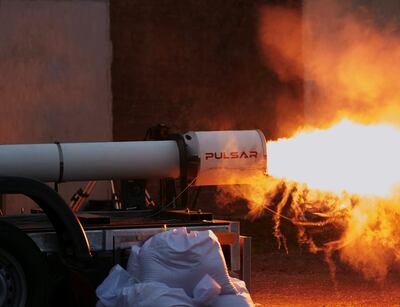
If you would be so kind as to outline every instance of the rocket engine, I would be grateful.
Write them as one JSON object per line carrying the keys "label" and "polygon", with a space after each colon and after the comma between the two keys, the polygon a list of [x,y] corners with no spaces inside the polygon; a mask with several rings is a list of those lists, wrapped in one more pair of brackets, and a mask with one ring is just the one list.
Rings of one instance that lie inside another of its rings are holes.
{"label": "rocket engine", "polygon": [[224,131],[190,132],[181,135],[179,140],[116,142],[70,143],[0,145],[0,176],[15,176],[32,178],[45,182],[126,179],[171,178],[176,179],[183,177],[193,180],[193,185],[201,186],[246,183],[246,179],[255,175],[266,173],[266,142],[263,133],[258,130],[244,130],[242,131]]}

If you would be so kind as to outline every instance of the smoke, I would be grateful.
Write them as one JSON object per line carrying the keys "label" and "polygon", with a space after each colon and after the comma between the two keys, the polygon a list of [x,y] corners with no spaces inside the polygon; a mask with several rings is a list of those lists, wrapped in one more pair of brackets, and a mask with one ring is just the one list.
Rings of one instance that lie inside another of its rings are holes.
{"label": "smoke", "polygon": [[386,22],[381,22],[378,15],[374,15],[365,7],[357,5],[354,1],[323,1],[305,1],[301,11],[279,6],[265,6],[260,9],[259,20],[259,40],[265,64],[273,69],[283,82],[302,79],[304,83],[304,105],[305,123],[310,126],[325,127],[345,117],[364,123],[373,123],[380,122],[400,124],[400,103],[400,80],[398,76],[397,68],[400,63],[400,46],[399,25],[395,19],[386,18]]}
{"label": "smoke", "polygon": [[[384,124],[400,125],[400,79],[397,72],[400,62],[400,40],[399,25],[396,19],[377,15],[366,7],[358,5],[356,1],[305,1],[301,10],[278,6],[262,6],[259,12],[259,42],[265,66],[271,68],[282,82],[304,82],[304,114],[305,126],[296,129],[308,132],[314,128],[327,128],[346,118],[362,124]],[[275,223],[273,231],[279,246],[289,252],[282,226],[283,219],[297,228],[297,241],[308,246],[311,253],[323,252],[334,278],[335,274],[334,254],[339,254],[339,259],[359,271],[368,279],[383,281],[391,269],[400,265],[400,205],[400,194],[395,192],[387,198],[375,196],[365,196],[370,193],[352,194],[345,192],[325,192],[311,189],[305,184],[268,177],[256,177],[249,186],[224,187],[220,192],[220,200],[224,202],[235,199],[246,199],[250,210],[249,215],[253,219],[271,212]],[[330,161],[323,155],[310,159],[309,164],[296,160],[291,162],[311,174],[317,173],[312,169],[316,164],[335,167],[340,165],[339,157],[348,157],[351,166],[358,165],[364,156],[363,152],[355,154],[351,149],[358,140],[348,146],[338,146],[334,143]],[[283,135],[292,134],[291,119],[302,115],[290,110],[292,99],[284,93],[277,100],[277,123]],[[394,142],[390,142],[386,135],[385,146],[381,145],[382,138],[372,139],[370,146],[376,146],[377,155],[359,170],[356,184],[363,184],[372,174],[364,171],[371,168],[370,163],[385,163],[385,153],[393,151]],[[393,172],[393,166],[389,172],[372,178],[379,185]],[[288,154],[296,157],[303,148],[299,147]],[[330,173],[323,174],[323,167],[318,177],[322,182]],[[336,183],[344,184],[348,178],[343,178],[338,177]],[[282,167],[282,177],[290,178]],[[293,145],[293,137],[285,140]],[[311,146],[301,142],[298,146]],[[364,140],[373,136],[366,134]],[[280,161],[287,166],[289,161]],[[313,144],[308,150],[312,152]],[[322,146],[320,142],[314,145]]]}

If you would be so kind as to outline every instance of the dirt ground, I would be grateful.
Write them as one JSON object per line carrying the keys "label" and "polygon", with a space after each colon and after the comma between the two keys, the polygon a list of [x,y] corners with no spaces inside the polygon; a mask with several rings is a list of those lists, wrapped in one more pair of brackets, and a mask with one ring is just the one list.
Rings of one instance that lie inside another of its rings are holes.
{"label": "dirt ground", "polygon": [[365,280],[362,275],[336,259],[337,271],[335,283],[331,277],[328,267],[322,256],[309,253],[305,247],[301,247],[293,240],[289,240],[289,254],[287,255],[284,250],[279,250],[273,236],[270,223],[268,219],[253,221],[242,221],[242,232],[251,235],[253,239],[252,276],[251,294],[254,301],[259,306],[400,306],[400,272],[396,271],[391,272],[386,280],[382,283]]}

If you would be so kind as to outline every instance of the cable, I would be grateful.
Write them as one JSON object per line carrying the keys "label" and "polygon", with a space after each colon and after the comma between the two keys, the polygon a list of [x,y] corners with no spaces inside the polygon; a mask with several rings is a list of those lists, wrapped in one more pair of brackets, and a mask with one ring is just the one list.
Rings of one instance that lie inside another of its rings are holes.
{"label": "cable", "polygon": [[289,221],[295,225],[297,224],[290,218],[284,215],[279,213],[274,210],[269,208],[270,207],[264,207],[264,210],[265,208],[268,212],[269,211],[274,214],[280,216],[280,217]]}
{"label": "cable", "polygon": [[196,181],[197,177],[196,177],[181,191],[180,192],[172,201],[154,213],[153,213],[147,217],[152,217],[157,215],[168,208],[175,203],[176,199],[178,199],[188,188],[192,186],[195,181]]}
{"label": "cable", "polygon": [[294,220],[284,215],[279,213],[274,210],[269,208],[270,207],[265,207],[266,210],[286,220],[291,222],[293,225],[298,226],[310,226],[321,227],[331,223],[337,219],[335,217],[331,217],[324,221],[320,222],[306,222],[308,221],[303,222]]}

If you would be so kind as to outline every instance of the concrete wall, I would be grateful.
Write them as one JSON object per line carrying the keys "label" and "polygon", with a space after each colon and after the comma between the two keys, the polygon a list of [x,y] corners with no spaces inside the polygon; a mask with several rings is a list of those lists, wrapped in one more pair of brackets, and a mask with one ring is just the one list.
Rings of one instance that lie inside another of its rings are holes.
{"label": "concrete wall", "polygon": [[[80,141],[112,140],[111,90],[110,71],[112,50],[109,34],[109,1],[38,1],[0,0],[0,143],[22,143]],[[20,210],[12,201],[7,201],[7,212],[11,213]],[[64,196],[69,197],[73,188],[64,186]]]}

